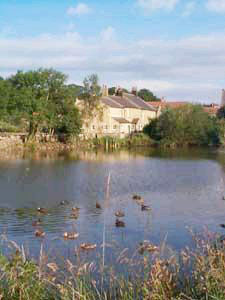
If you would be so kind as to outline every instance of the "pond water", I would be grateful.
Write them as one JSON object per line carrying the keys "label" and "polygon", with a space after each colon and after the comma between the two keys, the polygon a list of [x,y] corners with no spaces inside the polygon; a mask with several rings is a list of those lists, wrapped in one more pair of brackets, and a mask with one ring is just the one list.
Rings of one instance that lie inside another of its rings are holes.
{"label": "pond water", "polygon": [[[189,231],[202,232],[206,226],[211,232],[225,233],[224,229],[218,225],[225,222],[225,203],[222,199],[225,192],[225,153],[216,150],[202,149],[170,151],[151,150],[121,151],[113,153],[88,153],[60,155],[57,159],[19,159],[0,162],[0,232],[12,240],[28,249],[30,254],[34,256],[38,255],[42,242],[46,252],[54,256],[67,257],[73,256],[75,247],[83,243],[96,243],[99,250],[102,243],[105,222],[105,236],[107,244],[112,244],[119,249],[128,248],[130,252],[135,251],[138,244],[144,240],[148,240],[158,245],[164,241],[174,250],[179,250],[188,245],[192,246],[192,238]],[[31,223],[39,217],[43,223],[41,227],[46,233],[45,239],[36,238],[34,234],[35,230]],[[152,208],[151,212],[142,211],[132,198],[133,194],[141,195],[144,199],[146,204]],[[116,228],[114,212],[122,209],[125,213],[124,221],[126,225],[124,228]],[[76,231],[80,234],[78,240],[66,241],[61,237],[65,231]],[[80,208],[78,220],[70,219],[71,209],[74,205]],[[111,177],[109,199],[105,201],[106,183],[109,173]],[[47,209],[48,214],[39,216],[36,210],[39,206]],[[96,200],[102,205],[103,209],[96,209]],[[67,200],[69,205],[60,205],[61,200]],[[106,256],[110,258],[110,248],[106,249]]]}

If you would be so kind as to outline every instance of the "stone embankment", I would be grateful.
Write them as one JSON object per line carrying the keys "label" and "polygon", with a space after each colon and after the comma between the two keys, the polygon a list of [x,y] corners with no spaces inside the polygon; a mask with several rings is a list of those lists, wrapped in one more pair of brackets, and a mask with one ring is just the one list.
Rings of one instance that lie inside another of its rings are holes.
{"label": "stone embankment", "polygon": [[23,148],[24,144],[25,143],[27,138],[27,134],[21,133],[0,133],[0,150],[3,150],[15,148],[20,149],[18,148]]}

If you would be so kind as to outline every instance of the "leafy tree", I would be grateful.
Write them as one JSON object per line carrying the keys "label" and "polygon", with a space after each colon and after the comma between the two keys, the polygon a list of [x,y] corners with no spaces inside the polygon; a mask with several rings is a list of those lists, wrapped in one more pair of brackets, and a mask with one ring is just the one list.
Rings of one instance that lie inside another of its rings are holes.
{"label": "leafy tree", "polygon": [[198,145],[219,144],[220,142],[221,130],[220,125],[217,119],[209,116],[203,109],[200,105],[188,105],[175,109],[167,109],[161,114],[159,118],[152,121],[144,128],[144,132],[154,139],[162,143],[170,144],[183,145],[187,144],[192,145]]}
{"label": "leafy tree", "polygon": [[[115,87],[111,87],[108,89],[109,95],[115,95],[116,91],[117,88]],[[128,93],[130,92],[126,89],[122,88],[122,90],[124,93]]]}
{"label": "leafy tree", "polygon": [[92,119],[97,115],[102,115],[102,109],[100,104],[101,90],[99,83],[98,75],[96,74],[92,74],[85,78],[83,82],[84,86],[83,91],[79,98],[83,101],[82,118],[88,122]]}
{"label": "leafy tree", "polygon": [[220,119],[224,119],[225,117],[225,106],[224,106],[220,107],[220,108],[217,113],[217,117]]}
{"label": "leafy tree", "polygon": [[[63,73],[50,69],[38,69],[40,70],[24,72],[19,71],[8,79],[3,85],[0,81],[0,110],[2,117],[4,114],[8,121],[12,121],[9,116],[14,116],[14,118],[25,120],[25,122],[28,126],[29,135],[34,136],[39,131],[44,130],[53,133],[54,131],[63,132],[70,134],[78,134],[81,126],[79,113],[75,105],[75,97],[71,88],[65,84],[67,77]],[[69,129],[68,126],[72,126]],[[74,118],[72,122],[72,117]]]}
{"label": "leafy tree", "polygon": [[161,99],[157,98],[150,90],[143,88],[145,89],[140,89],[142,90],[138,91],[138,96],[143,99],[143,100],[147,102],[154,101],[161,101]]}

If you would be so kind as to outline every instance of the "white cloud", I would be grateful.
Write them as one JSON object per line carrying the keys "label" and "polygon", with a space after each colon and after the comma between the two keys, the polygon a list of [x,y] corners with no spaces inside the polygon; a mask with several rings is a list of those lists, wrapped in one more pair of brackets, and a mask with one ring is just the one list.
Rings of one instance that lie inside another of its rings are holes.
{"label": "white cloud", "polygon": [[225,13],[225,0],[208,0],[206,4],[207,9],[210,11],[212,11],[218,13]]}
{"label": "white cloud", "polygon": [[145,10],[146,12],[146,10],[150,12],[157,10],[162,9],[169,11],[173,10],[179,1],[180,0],[137,0],[137,2],[138,6]]}
{"label": "white cloud", "polygon": [[115,29],[113,27],[109,26],[107,28],[102,31],[100,35],[102,39],[102,40],[107,42],[115,38]]}
{"label": "white cloud", "polygon": [[30,38],[0,37],[0,75],[10,74],[19,69],[30,69],[42,67],[52,67],[70,75],[70,82],[81,82],[86,75],[94,72],[98,73],[103,82],[109,85],[123,85],[128,88],[133,86],[146,87],[152,90],[159,96],[164,96],[169,99],[200,101],[216,101],[221,88],[225,87],[225,34],[217,34],[194,36],[186,38],[172,40],[166,39],[149,39],[119,42],[115,31],[112,27],[108,27],[97,36],[90,38],[84,38],[75,32],[68,32],[63,35],[43,35]]}
{"label": "white cloud", "polygon": [[87,4],[83,3],[79,3],[76,7],[72,7],[72,6],[68,8],[67,13],[68,15],[72,16],[79,15],[83,15],[91,13],[92,10],[91,9]]}
{"label": "white cloud", "polygon": [[187,17],[191,15],[193,12],[196,6],[196,3],[194,1],[190,1],[192,2],[189,2],[185,5],[184,10],[182,14],[183,17]]}

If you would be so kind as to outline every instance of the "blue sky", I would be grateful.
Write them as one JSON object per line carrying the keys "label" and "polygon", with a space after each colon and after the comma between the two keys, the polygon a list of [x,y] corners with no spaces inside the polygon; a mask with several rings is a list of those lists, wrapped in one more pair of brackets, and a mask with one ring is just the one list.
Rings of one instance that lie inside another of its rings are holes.
{"label": "blue sky", "polygon": [[0,0],[0,75],[5,76],[15,73],[19,69],[34,69],[40,67],[52,67],[68,74],[70,82],[81,83],[84,77],[91,73],[98,73],[102,84],[119,85],[130,88],[134,85],[140,88],[146,87],[150,89],[160,97],[164,97],[170,100],[185,100],[207,102],[219,102],[221,89],[225,87],[225,0],[116,0],[112,1],[94,0],[81,1],[71,0]]}

